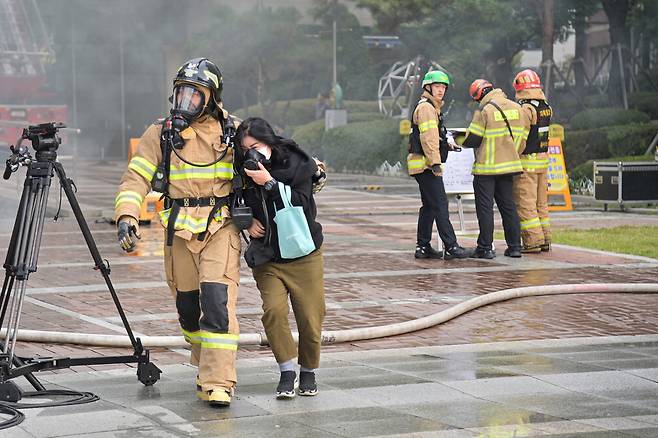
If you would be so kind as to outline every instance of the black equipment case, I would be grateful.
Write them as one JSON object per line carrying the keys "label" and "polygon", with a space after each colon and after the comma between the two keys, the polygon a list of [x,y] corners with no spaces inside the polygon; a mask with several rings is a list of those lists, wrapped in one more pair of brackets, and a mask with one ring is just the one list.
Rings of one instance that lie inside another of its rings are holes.
{"label": "black equipment case", "polygon": [[639,203],[658,202],[658,162],[650,162],[594,162],[593,171],[594,175],[594,200],[607,204],[616,202],[622,206],[627,203]]}

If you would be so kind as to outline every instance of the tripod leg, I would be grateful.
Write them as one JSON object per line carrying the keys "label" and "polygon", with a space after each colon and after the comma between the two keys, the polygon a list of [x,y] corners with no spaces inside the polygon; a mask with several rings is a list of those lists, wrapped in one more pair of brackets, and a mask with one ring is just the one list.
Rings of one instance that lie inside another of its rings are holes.
{"label": "tripod leg", "polygon": [[14,363],[14,352],[26,290],[27,282],[30,273],[36,271],[36,266],[45,216],[45,211],[53,170],[52,165],[35,163],[28,170],[20,203],[5,264],[5,268],[7,272],[3,287],[1,298],[2,308],[0,315],[0,326],[4,325],[6,317],[7,321],[5,338],[2,347],[3,356],[2,365],[6,372]]}
{"label": "tripod leg", "polygon": [[[34,375],[33,373],[26,373],[24,376],[26,379],[33,387],[37,391],[45,391],[45,388]],[[20,367],[25,365],[25,362],[21,359],[15,356],[12,361],[12,362],[15,367]]]}
{"label": "tripod leg", "polygon": [[99,252],[74,193],[72,189],[71,182],[67,177],[61,163],[53,163],[63,189],[67,197],[87,245],[97,268],[101,273],[104,278],[121,319],[135,351],[135,355],[141,355],[143,348],[140,340],[135,338],[119,299],[109,277],[110,269],[102,259]]}
{"label": "tripod leg", "polygon": [[9,297],[10,295],[9,291],[13,288],[14,277],[15,278],[9,270],[7,270],[3,286],[2,293],[0,296],[1,309],[0,312],[0,328],[3,324],[8,304]]}
{"label": "tripod leg", "polygon": [[16,248],[18,244],[18,239],[22,232],[23,225],[25,224],[26,210],[26,204],[29,197],[30,187],[26,180],[17,212],[13,230],[4,265],[5,269],[9,269],[11,266],[15,266],[16,262],[15,258],[16,254]]}
{"label": "tripod leg", "polygon": [[33,176],[28,170],[28,178],[31,188],[29,192],[30,197],[27,202],[28,212],[21,235],[18,248],[18,260],[17,281],[11,301],[12,305],[7,327],[7,335],[5,345],[5,349],[10,362],[13,360],[14,352],[26,290],[28,275],[36,270],[39,249],[45,216],[46,206],[50,185],[51,173],[49,169],[44,176],[41,172]]}

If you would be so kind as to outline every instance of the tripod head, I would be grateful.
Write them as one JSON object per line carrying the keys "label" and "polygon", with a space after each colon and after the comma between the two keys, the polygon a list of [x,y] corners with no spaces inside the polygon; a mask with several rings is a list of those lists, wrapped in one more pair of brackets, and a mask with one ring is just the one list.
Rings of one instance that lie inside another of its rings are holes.
{"label": "tripod head", "polygon": [[5,180],[9,179],[12,173],[18,170],[21,165],[26,166],[30,164],[33,160],[27,147],[22,145],[24,140],[29,140],[34,148],[37,161],[55,161],[57,157],[56,151],[61,143],[61,139],[57,134],[60,129],[65,128],[64,124],[60,122],[51,122],[37,125],[31,125],[23,129],[22,135],[17,141],[16,146],[10,146],[12,154],[6,161],[6,167],[3,176]]}
{"label": "tripod head", "polygon": [[58,130],[66,126],[61,122],[51,122],[37,125],[33,125],[29,126],[23,130],[22,138],[30,140],[34,149],[37,153],[42,152],[55,152],[61,143],[61,138],[57,136]]}

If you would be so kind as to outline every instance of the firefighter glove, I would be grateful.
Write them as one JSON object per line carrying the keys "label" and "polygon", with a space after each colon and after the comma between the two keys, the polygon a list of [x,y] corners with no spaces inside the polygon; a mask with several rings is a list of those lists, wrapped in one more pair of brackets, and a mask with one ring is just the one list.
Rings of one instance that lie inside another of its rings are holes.
{"label": "firefighter glove", "polygon": [[133,251],[136,246],[136,240],[141,239],[141,236],[139,230],[138,220],[130,216],[124,215],[118,220],[118,241],[122,249],[128,253]]}

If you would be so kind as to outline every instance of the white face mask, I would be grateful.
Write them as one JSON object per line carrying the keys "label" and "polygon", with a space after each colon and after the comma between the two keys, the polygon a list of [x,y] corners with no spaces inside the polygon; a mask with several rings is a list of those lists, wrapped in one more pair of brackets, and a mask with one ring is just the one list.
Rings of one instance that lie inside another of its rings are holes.
{"label": "white face mask", "polygon": [[268,160],[270,159],[271,155],[271,150],[269,146],[263,146],[256,149],[260,154],[261,154]]}

